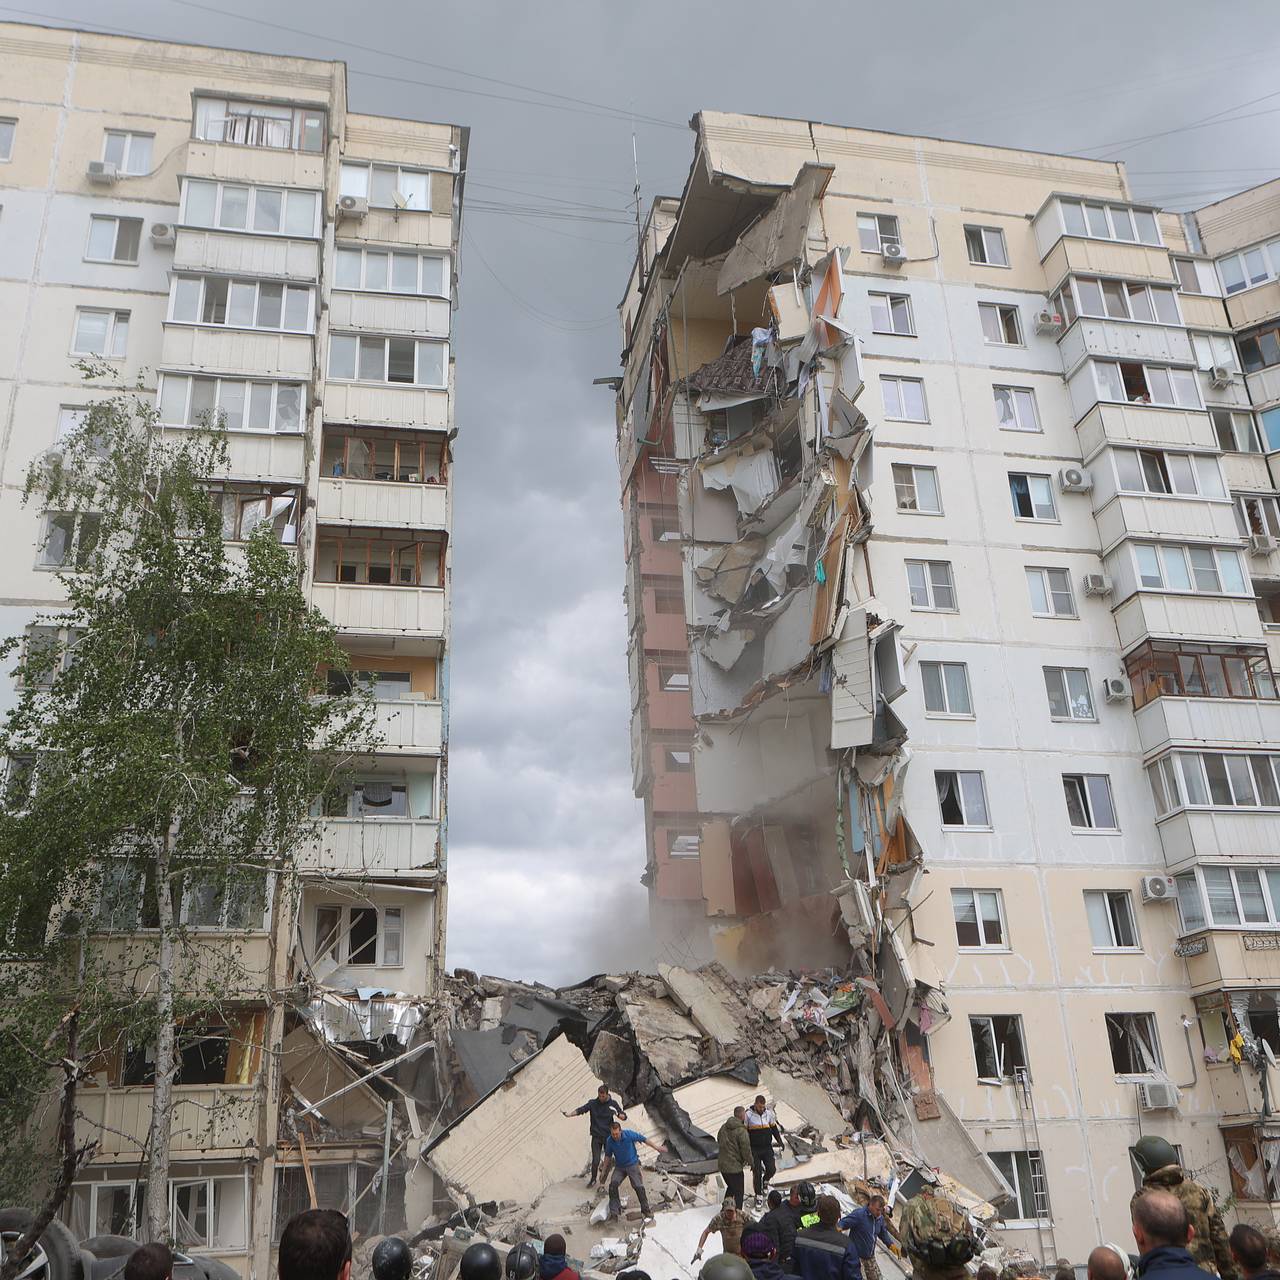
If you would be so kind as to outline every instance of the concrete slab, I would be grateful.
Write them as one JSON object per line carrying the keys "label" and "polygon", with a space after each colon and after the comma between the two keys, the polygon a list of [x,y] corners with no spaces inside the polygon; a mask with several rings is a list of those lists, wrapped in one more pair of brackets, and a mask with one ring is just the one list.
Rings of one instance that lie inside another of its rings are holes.
{"label": "concrete slab", "polygon": [[[662,1280],[695,1280],[702,1264],[691,1262],[700,1235],[718,1211],[718,1206],[712,1205],[656,1214],[654,1223],[646,1228],[636,1268]],[[704,1248],[703,1262],[722,1251],[720,1236],[712,1235]]]}
{"label": "concrete slab", "polygon": [[850,1126],[823,1086],[815,1081],[786,1074],[770,1066],[762,1065],[760,1086],[755,1092],[764,1092],[767,1097],[786,1103],[797,1111],[821,1133],[831,1136],[846,1132]]}
{"label": "concrete slab", "polygon": [[894,1175],[895,1165],[886,1146],[878,1141],[859,1144],[855,1147],[823,1152],[799,1161],[787,1168],[780,1168],[771,1183],[779,1188],[803,1181],[839,1181],[845,1178],[867,1180],[878,1178],[887,1185]]}
{"label": "concrete slab", "polygon": [[702,974],[678,966],[659,964],[659,974],[675,1002],[692,1020],[701,1031],[726,1047],[734,1045],[742,1034],[736,1019],[718,993]]}
{"label": "concrete slab", "polygon": [[[747,1085],[731,1076],[717,1075],[692,1082],[674,1090],[675,1099],[688,1113],[693,1123],[714,1137],[736,1106],[749,1107],[763,1090],[768,1098],[773,1096],[768,1089]],[[778,1118],[784,1129],[801,1128],[806,1118],[792,1106],[779,1100],[777,1110]]]}
{"label": "concrete slab", "polygon": [[701,1049],[703,1034],[690,1018],[683,1014],[672,1000],[653,996],[640,989],[633,988],[618,995],[619,1003],[630,1024],[636,1042],[663,1083],[673,1086],[698,1073],[702,1065],[703,1057]]}

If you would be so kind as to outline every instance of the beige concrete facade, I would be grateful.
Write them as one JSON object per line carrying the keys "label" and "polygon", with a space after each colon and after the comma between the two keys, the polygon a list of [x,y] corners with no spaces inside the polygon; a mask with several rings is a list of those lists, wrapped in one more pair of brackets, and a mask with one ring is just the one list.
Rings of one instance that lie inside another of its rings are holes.
{"label": "beige concrete facade", "polygon": [[[453,400],[452,330],[467,132],[462,127],[349,112],[345,64],[0,23],[0,207],[0,307],[10,322],[0,326],[0,528],[9,551],[0,580],[0,627],[16,635],[58,602],[57,583],[39,554],[46,515],[21,506],[22,479],[31,461],[54,443],[70,411],[139,384],[174,433],[214,409],[226,416],[231,468],[216,480],[245,503],[267,494],[285,542],[296,546],[311,597],[336,625],[361,681],[376,682],[379,748],[360,761],[356,790],[331,804],[300,867],[302,889],[245,930],[192,925],[210,954],[234,947],[248,984],[229,1001],[237,1043],[224,1081],[178,1082],[172,1154],[173,1233],[180,1248],[219,1257],[247,1275],[266,1276],[280,1222],[308,1200],[296,1132],[305,1132],[319,1203],[351,1210],[359,1230],[376,1229],[376,1197],[364,1194],[383,1163],[382,1108],[307,1121],[290,1075],[330,1053],[325,1043],[393,1034],[406,1046],[444,965]],[[81,1234],[135,1229],[134,1192],[150,1111],[150,1087],[111,1062],[85,1088],[83,1132],[101,1145],[72,1192],[68,1219]],[[390,1228],[422,1208],[413,1149],[398,1144],[391,1167]],[[110,359],[113,385],[85,389],[71,363],[90,348]],[[280,1050],[297,1031],[312,1037],[310,1054]],[[314,985],[311,1006],[292,1002],[304,979]],[[129,936],[104,934],[100,946],[128,948]],[[248,526],[228,515],[232,540]]]}

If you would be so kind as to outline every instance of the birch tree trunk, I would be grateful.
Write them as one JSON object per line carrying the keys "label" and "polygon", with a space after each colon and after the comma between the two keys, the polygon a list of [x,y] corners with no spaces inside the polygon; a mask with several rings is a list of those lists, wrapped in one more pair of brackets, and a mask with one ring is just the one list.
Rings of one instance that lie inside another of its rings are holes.
{"label": "birch tree trunk", "polygon": [[157,1033],[155,1051],[155,1073],[151,1119],[148,1140],[148,1172],[142,1220],[147,1242],[167,1242],[170,1237],[168,1190],[174,1077],[176,1073],[174,1010],[174,972],[175,958],[173,902],[170,881],[171,833],[166,835],[156,857],[156,891],[158,914]]}

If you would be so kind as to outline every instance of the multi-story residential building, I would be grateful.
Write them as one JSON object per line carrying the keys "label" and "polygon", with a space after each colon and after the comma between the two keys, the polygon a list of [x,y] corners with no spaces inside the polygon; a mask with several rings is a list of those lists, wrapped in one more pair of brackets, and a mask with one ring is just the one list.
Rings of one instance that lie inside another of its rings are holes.
{"label": "multi-story residential building", "polygon": [[[245,913],[223,903],[183,902],[184,922],[205,946],[238,948],[250,981],[230,995],[226,1025],[206,1029],[206,1049],[182,1058],[172,1150],[172,1230],[180,1247],[221,1256],[247,1273],[268,1274],[270,1243],[283,1220],[314,1192],[322,1204],[350,1208],[367,1229],[383,1192],[367,1194],[384,1164],[384,1129],[393,1123],[381,1094],[349,1083],[362,1056],[407,1043],[443,964],[453,362],[449,348],[468,131],[457,126],[358,114],[349,108],[345,64],[4,23],[0,28],[0,307],[9,322],[0,326],[1,514],[8,553],[0,585],[0,627],[14,635],[59,604],[53,569],[74,555],[78,530],[20,504],[24,470],[93,399],[141,385],[172,432],[217,414],[228,431],[230,470],[218,477],[230,542],[268,520],[299,555],[309,596],[336,626],[359,680],[375,689],[380,736],[349,792],[326,803],[319,840],[304,862],[299,900]],[[71,1194],[70,1219],[83,1234],[132,1230],[151,1098],[145,1045],[83,1086],[84,1128],[99,1146]],[[414,1156],[397,1138],[389,1177],[390,1224],[415,1211]],[[104,358],[116,374],[87,388],[72,363],[82,354]],[[137,912],[100,923],[126,933],[146,926]]]}
{"label": "multi-story residential building", "polygon": [[1270,450],[1280,449],[1280,184],[1271,184],[1186,216],[1136,200],[1120,164],[786,120],[702,113],[683,195],[654,203],[621,307],[625,346],[617,418],[626,542],[634,782],[645,805],[653,928],[673,953],[715,954],[733,966],[839,962],[865,966],[868,1015],[891,1026],[912,1139],[926,1153],[961,1130],[987,1155],[1010,1235],[1047,1259],[1127,1236],[1132,1144],[1141,1133],[1163,1133],[1241,1219],[1271,1220],[1280,1208],[1274,1104],[1280,982],[1280,709],[1275,682],[1280,520]]}

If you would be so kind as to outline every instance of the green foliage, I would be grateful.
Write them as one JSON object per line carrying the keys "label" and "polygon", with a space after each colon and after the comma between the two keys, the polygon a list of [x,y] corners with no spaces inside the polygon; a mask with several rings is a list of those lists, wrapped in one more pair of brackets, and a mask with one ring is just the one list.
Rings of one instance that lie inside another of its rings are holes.
{"label": "green foliage", "polygon": [[92,1072],[155,1036],[160,989],[170,988],[175,1020],[203,1018],[252,985],[268,1000],[262,973],[246,971],[234,933],[224,946],[202,945],[193,928],[174,923],[174,964],[158,972],[160,920],[187,901],[199,923],[261,928],[266,905],[289,911],[296,897],[293,863],[304,843],[317,838],[311,810],[351,754],[374,746],[372,701],[362,692],[320,697],[317,671],[348,666],[330,623],[306,601],[297,547],[281,545],[266,518],[242,547],[223,542],[221,510],[208,478],[227,473],[227,438],[215,428],[164,433],[152,408],[134,395],[97,402],[77,429],[30,468],[24,499],[41,512],[62,513],[57,534],[73,533],[58,579],[67,605],[39,621],[58,630],[29,643],[14,637],[1,651],[13,660],[18,700],[0,728],[0,754],[13,761],[0,814],[0,929],[7,935],[8,959],[0,963],[0,1172],[52,1163],[41,1119],[60,1053],[59,1028],[69,1007],[79,1009],[82,1056]]}

